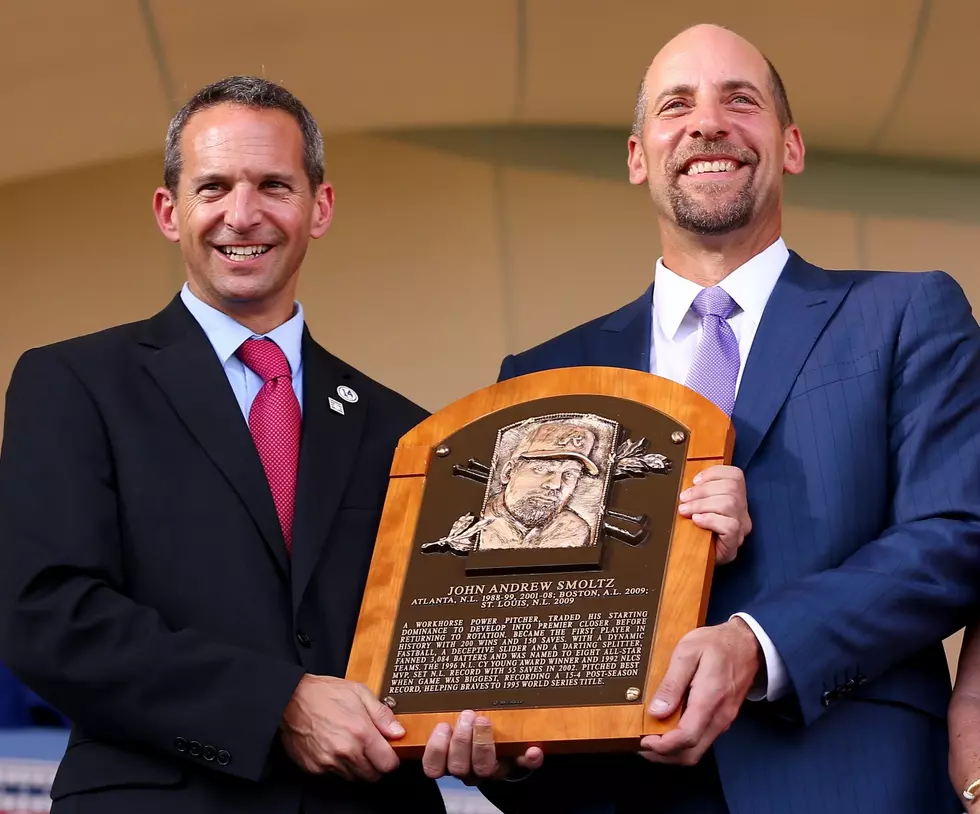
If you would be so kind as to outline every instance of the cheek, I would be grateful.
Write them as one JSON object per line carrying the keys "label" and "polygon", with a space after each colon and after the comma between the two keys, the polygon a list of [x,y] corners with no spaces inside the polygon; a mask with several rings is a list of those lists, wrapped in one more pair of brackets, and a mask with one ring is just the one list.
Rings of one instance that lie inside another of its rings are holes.
{"label": "cheek", "polygon": [[760,163],[756,170],[760,170],[766,179],[775,182],[780,182],[784,169],[785,154],[781,145],[776,145],[766,148],[766,152],[761,152],[757,153]]}
{"label": "cheek", "polygon": [[677,145],[678,141],[672,134],[659,131],[647,138],[644,148],[647,179],[647,184],[653,191],[665,187],[673,176],[671,167],[677,152]]}
{"label": "cheek", "polygon": [[213,204],[197,201],[188,204],[184,210],[181,219],[181,231],[198,242],[214,229],[216,224],[220,224],[222,215]]}
{"label": "cheek", "polygon": [[514,493],[523,493],[533,487],[533,479],[528,477],[525,475],[520,475],[516,476],[513,475],[509,485]]}
{"label": "cheek", "polygon": [[756,155],[761,163],[773,164],[780,168],[785,154],[781,137],[774,138],[772,131],[760,125],[764,124],[753,119],[736,121],[732,128],[731,140],[738,145],[745,147]]}
{"label": "cheek", "polygon": [[651,129],[645,147],[646,152],[657,164],[661,164],[676,150],[685,129],[678,123],[671,123],[666,125],[660,125]]}
{"label": "cheek", "polygon": [[268,213],[270,221],[282,232],[292,238],[301,238],[308,234],[311,227],[312,213],[311,207],[297,200],[291,199],[279,200],[269,207]]}

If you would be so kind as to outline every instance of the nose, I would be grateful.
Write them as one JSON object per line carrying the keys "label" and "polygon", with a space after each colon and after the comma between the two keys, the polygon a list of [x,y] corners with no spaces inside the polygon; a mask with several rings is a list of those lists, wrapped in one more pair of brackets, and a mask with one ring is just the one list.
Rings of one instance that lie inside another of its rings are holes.
{"label": "nose", "polygon": [[225,222],[228,227],[239,234],[245,234],[258,225],[261,220],[261,210],[258,191],[246,184],[238,184],[232,190],[230,195],[226,197],[227,205],[225,216]]}
{"label": "nose", "polygon": [[560,490],[562,481],[560,472],[551,472],[545,479],[542,484],[543,488],[554,491]]}
{"label": "nose", "polygon": [[695,115],[691,116],[688,131],[688,135],[694,138],[700,137],[706,140],[716,140],[727,136],[730,131],[728,119],[725,109],[716,102],[702,101],[695,111]]}

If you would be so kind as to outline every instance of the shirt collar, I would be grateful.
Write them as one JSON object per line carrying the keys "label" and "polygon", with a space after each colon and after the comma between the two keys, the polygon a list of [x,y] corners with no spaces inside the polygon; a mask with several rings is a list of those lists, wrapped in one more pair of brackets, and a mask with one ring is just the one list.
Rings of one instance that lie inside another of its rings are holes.
{"label": "shirt collar", "polygon": [[[775,242],[732,272],[717,285],[733,298],[744,313],[758,325],[770,295],[789,257],[789,252],[781,236]],[[654,318],[658,320],[665,336],[673,339],[702,287],[672,272],[664,265],[662,257],[657,260],[653,300]]]}
{"label": "shirt collar", "polygon": [[181,300],[203,329],[214,349],[222,365],[225,365],[243,343],[250,338],[268,338],[275,342],[283,352],[286,357],[293,375],[297,375],[301,368],[302,356],[301,350],[304,321],[304,313],[300,303],[294,303],[294,314],[290,319],[266,334],[258,335],[232,318],[200,300],[191,291],[186,282],[180,292]]}

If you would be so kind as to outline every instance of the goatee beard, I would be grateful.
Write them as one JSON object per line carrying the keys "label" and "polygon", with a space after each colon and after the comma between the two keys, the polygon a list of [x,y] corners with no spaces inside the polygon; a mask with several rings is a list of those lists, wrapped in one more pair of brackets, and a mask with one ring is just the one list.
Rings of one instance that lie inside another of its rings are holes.
{"label": "goatee beard", "polygon": [[702,186],[702,191],[709,196],[709,204],[706,206],[695,200],[693,196],[681,189],[677,179],[671,184],[668,191],[669,201],[676,223],[683,229],[705,236],[717,236],[726,234],[744,227],[751,221],[755,204],[751,178],[739,191],[735,198],[722,204],[711,205],[710,195],[724,192],[722,186],[708,183]]}
{"label": "goatee beard", "polygon": [[520,499],[515,503],[507,507],[511,514],[525,526],[529,528],[542,527],[548,523],[557,515],[559,508],[559,500],[551,498],[531,495]]}
{"label": "goatee beard", "polygon": [[[755,208],[754,183],[756,169],[760,160],[755,152],[732,143],[724,139],[712,141],[701,139],[691,143],[682,155],[675,156],[666,168],[668,178],[672,179],[667,188],[668,200],[676,223],[683,229],[705,236],[723,235],[744,227],[750,222]],[[713,200],[714,196],[729,195],[730,185],[702,180],[700,192],[707,198],[707,204],[703,204],[692,194],[681,187],[680,180],[685,167],[692,157],[702,156],[709,160],[713,157],[733,158],[740,166],[748,168],[749,177],[733,199],[723,203]]]}

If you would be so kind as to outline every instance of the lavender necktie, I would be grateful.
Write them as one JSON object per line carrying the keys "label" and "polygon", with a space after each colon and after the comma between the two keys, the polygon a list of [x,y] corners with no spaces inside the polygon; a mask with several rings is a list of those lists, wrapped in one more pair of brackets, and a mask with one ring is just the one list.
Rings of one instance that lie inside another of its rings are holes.
{"label": "lavender necktie", "polygon": [[730,416],[734,407],[736,386],[740,365],[738,341],[727,321],[738,305],[721,287],[704,288],[694,299],[692,308],[702,319],[702,333],[688,377],[686,386],[702,394]]}

